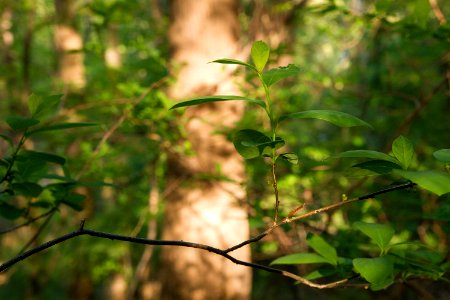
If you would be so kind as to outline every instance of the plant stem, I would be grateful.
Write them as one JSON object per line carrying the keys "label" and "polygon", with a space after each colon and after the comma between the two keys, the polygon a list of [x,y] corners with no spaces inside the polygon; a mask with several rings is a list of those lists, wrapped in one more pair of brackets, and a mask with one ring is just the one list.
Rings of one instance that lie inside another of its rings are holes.
{"label": "plant stem", "polygon": [[[272,141],[276,141],[276,129],[277,125],[274,119],[272,104],[270,96],[270,92],[268,87],[265,83],[260,72],[258,72],[258,76],[261,82],[264,89],[267,108],[266,109],[267,114],[270,120],[270,124],[272,135]],[[278,217],[279,203],[280,203],[278,193],[277,182],[275,170],[277,156],[275,148],[272,148],[272,181],[275,197],[275,206],[274,225],[276,225],[278,221]]]}
{"label": "plant stem", "polygon": [[275,170],[275,160],[272,164],[272,172],[273,186],[275,197],[275,212],[274,221],[274,225],[276,225],[278,221],[278,218],[279,202],[280,204],[278,192],[276,175]]}

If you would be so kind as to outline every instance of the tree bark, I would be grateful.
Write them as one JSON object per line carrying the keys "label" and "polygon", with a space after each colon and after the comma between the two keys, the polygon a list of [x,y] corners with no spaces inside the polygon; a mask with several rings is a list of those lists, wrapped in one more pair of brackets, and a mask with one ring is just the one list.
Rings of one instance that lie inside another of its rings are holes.
{"label": "tree bark", "polygon": [[[196,155],[190,156],[173,154],[169,163],[170,179],[179,184],[166,200],[165,224],[163,230],[163,239],[183,240],[207,244],[215,247],[226,248],[247,239],[249,235],[247,212],[240,203],[245,198],[245,192],[239,183],[243,181],[244,171],[243,162],[225,136],[216,132],[225,126],[233,126],[243,114],[243,105],[237,102],[223,103],[203,105],[187,109],[183,116],[187,139]],[[178,100],[188,97],[217,94],[234,94],[239,93],[230,76],[231,68],[207,63],[218,58],[239,56],[238,36],[239,32],[238,11],[238,0],[174,0],[171,4],[172,19],[169,37],[172,50],[172,59],[178,66],[177,81],[170,91],[171,97]],[[162,249],[162,299],[249,299],[251,287],[251,270],[234,264],[216,255],[193,249],[177,247],[167,247]],[[230,181],[207,179],[199,179],[198,175],[213,174],[218,175],[218,169],[220,174],[234,180]],[[250,251],[248,247],[231,253],[241,260],[250,260]]]}
{"label": "tree bark", "polygon": [[75,10],[74,8],[75,0],[55,0],[55,7],[57,24],[56,24],[54,36],[55,36],[55,45],[58,53],[59,77],[60,80],[69,91],[79,91],[83,89],[86,84],[83,49],[83,42],[81,36],[76,27],[74,18]]}

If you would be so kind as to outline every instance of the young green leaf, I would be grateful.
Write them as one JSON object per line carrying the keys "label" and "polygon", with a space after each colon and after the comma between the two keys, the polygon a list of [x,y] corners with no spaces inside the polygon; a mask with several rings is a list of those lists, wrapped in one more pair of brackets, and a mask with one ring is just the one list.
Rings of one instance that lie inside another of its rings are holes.
{"label": "young green leaf", "polygon": [[40,121],[36,119],[32,118],[25,117],[19,116],[9,116],[5,118],[7,123],[14,131],[18,131],[26,129],[39,123]]}
{"label": "young green leaf", "polygon": [[357,258],[353,260],[353,265],[356,271],[356,272],[360,273],[362,277],[368,281],[371,285],[371,290],[377,290],[385,288],[393,282],[394,268],[392,260],[385,256],[374,258]]}
{"label": "young green leaf", "polygon": [[307,238],[307,242],[310,247],[319,254],[325,258],[328,262],[329,263],[335,266],[337,265],[338,259],[336,249],[326,242],[323,238],[318,235],[309,235]]}
{"label": "young green leaf", "polygon": [[34,115],[37,110],[39,106],[42,101],[42,97],[38,96],[34,94],[31,94],[28,98],[28,108],[31,114],[31,115],[35,116]]}
{"label": "young green leaf", "polygon": [[38,96],[33,93],[28,99],[28,107],[31,114],[33,118],[40,118],[46,114],[52,114],[58,107],[61,101],[61,97],[64,95],[53,95],[45,97]]}
{"label": "young green leaf", "polygon": [[450,149],[441,149],[434,152],[433,155],[437,160],[446,163],[450,163]]}
{"label": "young green leaf", "polygon": [[27,132],[26,136],[30,136],[37,133],[42,132],[59,130],[63,130],[67,129],[84,127],[97,126],[99,125],[96,123],[74,122],[76,123],[60,123],[42,127],[32,131]]}
{"label": "young green leaf", "polygon": [[294,153],[288,152],[290,153],[284,153],[279,155],[280,158],[289,162],[290,163],[295,165],[298,164],[298,156]]}
{"label": "young green leaf", "polygon": [[300,72],[301,71],[299,67],[295,65],[291,64],[288,65],[288,66],[271,69],[263,73],[262,75],[264,83],[268,86],[270,86],[281,80],[291,76],[297,76]]}
{"label": "young green leaf", "polygon": [[295,264],[309,264],[326,263],[330,263],[330,261],[324,257],[318,254],[314,253],[295,253],[297,254],[293,254],[277,258],[271,264],[271,265],[275,265],[288,264],[286,265]]}
{"label": "young green leaf", "polygon": [[409,166],[413,158],[414,154],[414,149],[412,144],[409,139],[403,136],[398,136],[394,141],[392,145],[392,149],[393,153],[397,159],[398,159],[402,166],[404,170],[408,169]]}
{"label": "young green leaf", "polygon": [[251,56],[253,61],[256,68],[259,72],[262,72],[268,60],[270,52],[270,48],[267,45],[267,44],[262,41],[257,41],[253,43],[251,50]]}
{"label": "young green leaf", "polygon": [[331,123],[337,126],[344,127],[365,126],[371,128],[372,126],[364,121],[356,117],[349,114],[337,111],[325,110],[310,110],[308,111],[298,112],[285,115],[279,118],[279,122],[284,120],[293,118],[302,119],[308,118],[317,119],[323,120]]}
{"label": "young green leaf", "polygon": [[434,193],[440,196],[447,193],[450,193],[450,175],[442,172],[436,171],[413,171],[395,170],[394,173],[413,182],[417,184],[421,187]]}
{"label": "young green leaf", "polygon": [[368,223],[360,222],[355,222],[353,226],[372,239],[378,246],[383,253],[392,238],[394,234],[393,228],[387,225],[383,224]]}
{"label": "young green leaf", "polygon": [[367,158],[371,159],[388,161],[394,164],[401,166],[400,162],[395,158],[389,155],[385,154],[384,153],[370,150],[351,150],[349,151],[343,152],[334,156],[334,158]]}
{"label": "young green leaf", "polygon": [[236,133],[233,140],[234,145],[239,154],[245,158],[245,159],[249,159],[258,157],[262,155],[264,151],[265,146],[260,146],[265,144],[268,145],[273,142],[270,137],[266,136],[265,134],[258,131],[249,129],[244,129],[246,130],[241,130]]}
{"label": "young green leaf", "polygon": [[224,59],[220,59],[212,61],[214,63],[226,64],[241,65],[251,69],[252,70],[257,71],[255,67],[252,65],[245,62],[234,59],[222,58]]}
{"label": "young green leaf", "polygon": [[183,107],[193,106],[207,103],[223,101],[240,100],[246,101],[260,106],[265,109],[266,105],[264,101],[260,100],[257,100],[246,97],[238,96],[227,95],[223,95],[221,96],[208,96],[196,98],[181,102],[176,104],[170,108],[170,110],[178,108]]}

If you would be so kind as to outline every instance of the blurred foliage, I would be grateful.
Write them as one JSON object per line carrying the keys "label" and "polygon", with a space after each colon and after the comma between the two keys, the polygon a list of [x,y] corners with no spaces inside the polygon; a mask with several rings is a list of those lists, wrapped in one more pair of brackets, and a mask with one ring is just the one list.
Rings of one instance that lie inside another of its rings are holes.
{"label": "blurred foliage", "polygon": [[[20,225],[54,208],[57,213],[14,231],[0,235],[1,260],[5,261],[20,252],[30,240],[33,246],[77,228],[79,221],[86,217],[88,227],[110,232],[147,237],[147,222],[154,220],[161,224],[164,193],[170,190],[165,177],[167,151],[189,152],[189,145],[174,146],[183,132],[169,108],[173,104],[162,90],[172,80],[168,75],[169,62],[168,25],[169,2],[109,0],[78,1],[75,22],[83,37],[83,51],[88,85],[83,92],[67,93],[57,78],[57,61],[53,41],[55,22],[53,0],[19,1],[6,0],[0,3],[0,14],[12,12],[11,27],[2,27],[2,39],[8,29],[13,38],[11,45],[1,41],[0,95],[0,163],[2,213],[0,231]],[[450,148],[448,136],[450,103],[448,89],[450,22],[440,24],[427,0],[375,1],[342,0],[338,1],[308,1],[306,6],[296,7],[298,1],[259,1],[272,15],[294,11],[288,25],[293,41],[279,44],[268,59],[272,68],[284,59],[300,67],[300,75],[283,81],[273,91],[274,109],[279,115],[306,110],[325,109],[342,111],[359,117],[373,126],[373,130],[340,128],[321,121],[289,120],[279,131],[289,146],[288,151],[299,155],[299,165],[279,161],[277,172],[281,203],[280,215],[285,216],[301,205],[312,209],[379,190],[404,179],[396,175],[364,177],[352,167],[362,159],[327,159],[345,151],[363,148],[390,154],[392,142],[400,135],[407,137],[415,148],[409,169],[448,171],[448,162],[432,157],[436,150]],[[335,248],[339,266],[341,257],[374,259],[382,252],[387,252],[396,259],[396,268],[403,268],[402,279],[427,278],[436,279],[448,270],[450,198],[449,193],[439,196],[422,189],[394,192],[319,215],[300,223],[289,224],[252,247],[254,262],[268,264],[279,257],[295,253],[305,253],[336,257],[323,249]],[[80,285],[97,298],[103,298],[115,274],[122,274],[130,283],[144,247],[83,237],[65,242],[18,265],[0,275],[0,298],[19,299],[70,298]],[[271,274],[255,271],[253,291],[253,299],[297,299],[301,297],[377,299],[392,297],[400,290],[404,299],[417,299],[420,292],[433,290],[436,297],[441,298],[449,284],[423,280],[417,293],[399,284],[377,293],[361,289],[316,291]],[[250,225],[254,235],[272,223],[274,203],[267,164],[263,160],[251,159],[247,161],[247,183]],[[31,95],[65,94],[53,113],[39,117],[40,124],[25,123],[33,119],[28,108]],[[301,264],[285,265],[288,270],[315,278],[326,275],[325,282],[340,278],[331,262],[313,266]],[[75,123],[96,122],[96,127],[44,132],[31,136],[19,147],[24,131],[68,122]],[[20,158],[11,170],[22,176],[4,177],[18,148],[34,152],[35,170],[23,170]],[[119,68],[108,67],[105,56],[112,28],[116,33],[122,62]],[[256,128],[269,125],[251,104],[237,128]],[[55,197],[58,192],[69,193],[85,198],[81,212],[73,211],[74,205],[59,205]],[[391,237],[388,242],[374,239],[361,224],[384,223]],[[256,1],[241,1],[240,17],[245,33],[251,25]],[[257,99],[264,91],[254,89],[254,79],[248,74],[249,83],[242,85],[245,96]],[[148,210],[151,190],[158,190],[162,194],[156,210]],[[364,261],[359,261],[355,267],[369,281],[377,275],[364,273]],[[156,277],[158,261],[156,254],[151,261],[151,279]],[[438,1],[445,16],[449,20],[450,3]],[[27,42],[32,42],[29,63],[25,63]],[[56,192],[50,188],[56,181],[66,186]],[[370,261],[390,268],[390,261]],[[344,273],[352,270],[343,260]],[[420,267],[429,262],[429,269]]]}

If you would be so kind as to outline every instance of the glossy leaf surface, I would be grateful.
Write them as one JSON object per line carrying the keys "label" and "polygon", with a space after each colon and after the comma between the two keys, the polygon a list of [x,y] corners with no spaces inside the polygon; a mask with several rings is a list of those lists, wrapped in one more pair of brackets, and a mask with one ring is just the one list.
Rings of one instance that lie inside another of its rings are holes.
{"label": "glossy leaf surface", "polygon": [[194,106],[202,104],[210,103],[215,102],[225,101],[240,100],[245,101],[256,104],[264,108],[266,107],[265,101],[253,99],[247,97],[239,96],[227,95],[223,95],[221,96],[210,96],[194,98],[189,100],[178,103],[171,107],[170,109],[174,109],[182,107]]}
{"label": "glossy leaf surface", "polygon": [[363,126],[367,127],[372,128],[372,126],[364,121],[356,117],[349,114],[337,111],[327,110],[310,110],[308,111],[298,112],[285,115],[280,117],[279,121],[281,121],[294,118],[299,119],[318,119],[329,122],[337,126],[342,127],[346,127]]}

